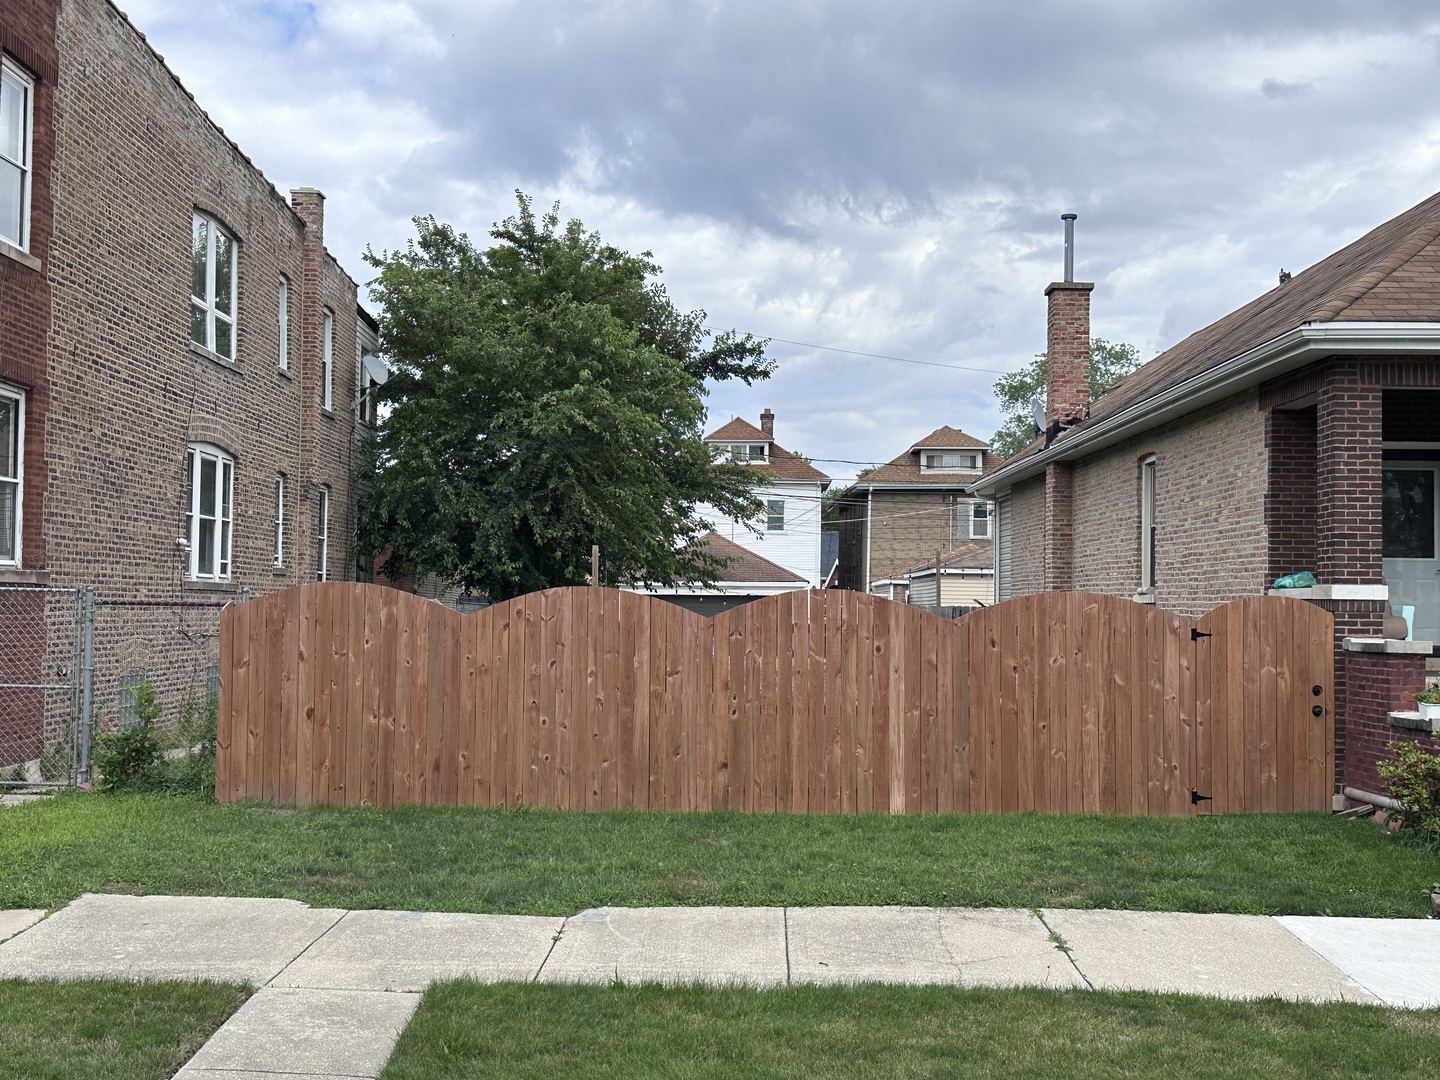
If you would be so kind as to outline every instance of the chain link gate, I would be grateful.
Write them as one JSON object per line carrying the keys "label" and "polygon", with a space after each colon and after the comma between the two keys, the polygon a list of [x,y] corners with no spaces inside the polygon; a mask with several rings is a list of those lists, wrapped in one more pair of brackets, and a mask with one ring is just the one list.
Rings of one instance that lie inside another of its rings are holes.
{"label": "chain link gate", "polygon": [[90,727],[90,679],[94,597],[90,589],[20,584],[0,584],[0,790],[68,786],[82,782],[87,775]]}

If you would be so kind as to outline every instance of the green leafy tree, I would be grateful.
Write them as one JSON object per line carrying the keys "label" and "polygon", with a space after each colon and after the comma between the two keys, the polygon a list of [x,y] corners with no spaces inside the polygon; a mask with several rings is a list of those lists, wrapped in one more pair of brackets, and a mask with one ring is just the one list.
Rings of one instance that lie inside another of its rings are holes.
{"label": "green leafy tree", "polygon": [[[1005,458],[1013,456],[1025,448],[1035,436],[1031,405],[1035,399],[1044,397],[1047,371],[1046,354],[1041,352],[1026,367],[998,379],[994,390],[1000,401],[1004,422],[992,439],[993,452]],[[1109,342],[1099,337],[1091,340],[1091,401],[1096,400],[1116,383],[1142,365],[1138,349],[1129,344]]]}
{"label": "green leafy tree", "polygon": [[705,503],[724,516],[751,520],[763,510],[753,492],[754,471],[717,457],[703,441],[705,380],[767,378],[773,368],[763,342],[745,334],[706,332],[704,312],[679,313],[655,278],[662,272],[648,251],[637,256],[610,246],[573,219],[561,229],[557,207],[538,219],[527,196],[518,193],[519,212],[492,230],[495,246],[479,251],[468,237],[431,218],[416,218],[417,238],[400,251],[366,257],[379,273],[372,285],[382,307],[381,344],[394,372],[380,396],[390,409],[361,456],[366,495],[356,543],[362,555],[386,555],[385,572],[392,578],[426,573],[497,599],[588,580],[591,544],[600,545],[606,582],[714,582],[725,563],[692,543],[706,528],[696,509]]}

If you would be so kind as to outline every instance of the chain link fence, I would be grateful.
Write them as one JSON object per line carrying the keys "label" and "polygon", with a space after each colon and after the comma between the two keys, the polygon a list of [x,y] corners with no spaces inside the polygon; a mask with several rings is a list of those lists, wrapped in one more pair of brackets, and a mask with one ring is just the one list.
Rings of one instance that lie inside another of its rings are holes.
{"label": "chain link fence", "polygon": [[85,594],[77,588],[0,584],[0,788],[68,785],[78,781],[82,768]]}

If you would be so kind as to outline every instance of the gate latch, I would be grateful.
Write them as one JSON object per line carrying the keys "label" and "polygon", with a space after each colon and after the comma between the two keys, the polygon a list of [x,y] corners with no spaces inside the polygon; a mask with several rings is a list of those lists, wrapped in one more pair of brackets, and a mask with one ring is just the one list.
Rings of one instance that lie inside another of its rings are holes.
{"label": "gate latch", "polygon": [[1190,801],[1192,805],[1197,805],[1202,801],[1212,801],[1214,797],[1199,794],[1197,789],[1191,789],[1190,794]]}
{"label": "gate latch", "polygon": [[1201,638],[1208,638],[1213,636],[1213,634],[1199,631],[1197,628],[1191,628],[1191,638],[1192,642],[1197,641]]}

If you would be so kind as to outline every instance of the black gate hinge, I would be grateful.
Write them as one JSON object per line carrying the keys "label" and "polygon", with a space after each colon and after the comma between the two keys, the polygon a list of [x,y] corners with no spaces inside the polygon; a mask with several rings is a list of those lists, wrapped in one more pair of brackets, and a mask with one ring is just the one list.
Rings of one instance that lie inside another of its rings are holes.
{"label": "black gate hinge", "polygon": [[1199,631],[1197,628],[1191,628],[1191,638],[1192,642],[1198,641],[1201,638],[1208,638],[1213,636],[1213,634]]}
{"label": "black gate hinge", "polygon": [[1190,801],[1192,805],[1197,805],[1202,801],[1213,801],[1213,797],[1199,794],[1197,789],[1191,789],[1190,794]]}

